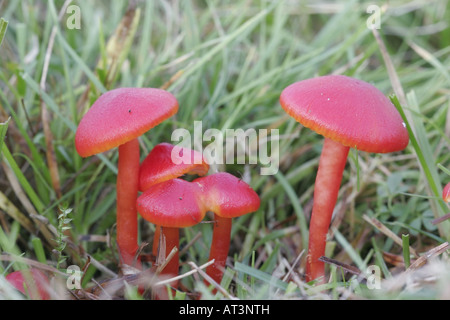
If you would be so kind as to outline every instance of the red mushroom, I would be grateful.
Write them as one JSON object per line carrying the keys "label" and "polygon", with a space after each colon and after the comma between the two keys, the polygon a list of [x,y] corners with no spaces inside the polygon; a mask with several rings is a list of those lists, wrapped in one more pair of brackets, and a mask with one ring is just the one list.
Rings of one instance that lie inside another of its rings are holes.
{"label": "red mushroom", "polygon": [[[141,164],[139,176],[139,191],[145,191],[154,185],[164,181],[180,177],[186,174],[197,175],[202,176],[207,174],[210,167],[200,152],[186,148],[177,147],[168,143],[160,143],[154,147]],[[157,224],[155,231],[153,245],[153,254],[156,255],[160,236],[160,228]],[[179,159],[188,160],[180,163],[174,163],[172,157],[175,156]]]}
{"label": "red mushroom", "polygon": [[[206,213],[206,211],[200,198],[201,194],[200,188],[197,184],[180,179],[173,179],[159,183],[148,188],[143,194],[138,197],[137,204],[139,214],[146,220],[157,225],[161,226],[161,230],[165,237],[166,241],[166,257],[174,248],[179,246],[179,228],[183,228],[192,226],[202,221]],[[178,274],[179,262],[178,251],[174,257],[167,264],[162,273],[165,275],[174,276]],[[171,285],[177,287],[177,281]]]}
{"label": "red mushroom", "polygon": [[442,197],[445,202],[449,203],[450,201],[450,181],[444,188],[443,190]]}
{"label": "red mushroom", "polygon": [[132,265],[135,261],[135,255],[138,247],[137,230],[137,220],[136,201],[138,190],[139,167],[140,157],[139,144],[137,138],[149,130],[173,115],[178,111],[178,103],[175,97],[167,91],[151,88],[119,88],[107,92],[99,97],[82,119],[76,132],[75,141],[76,148],[80,156],[86,157],[109,150],[115,147],[119,147],[118,173],[117,180],[117,240],[122,264]]}
{"label": "red mushroom", "polygon": [[26,270],[16,271],[8,274],[5,278],[9,283],[22,293],[29,296],[32,300],[49,300],[50,298],[49,287],[50,289],[50,283],[48,277],[42,272],[38,269],[33,268]]}
{"label": "red mushroom", "polygon": [[[214,223],[213,236],[210,249],[209,260],[214,259],[214,263],[206,268],[206,272],[215,282],[220,283],[222,279],[229,250],[232,225],[232,218],[238,217],[258,210],[260,205],[260,198],[252,188],[245,182],[228,173],[222,172],[195,179],[193,182],[197,184],[203,189],[202,200],[206,209],[214,213]],[[206,280],[205,283],[209,284]]]}
{"label": "red mushroom", "polygon": [[324,254],[327,234],[338,195],[339,188],[348,153],[350,148],[355,148],[362,151],[380,153],[385,153],[403,150],[407,146],[409,139],[406,127],[400,115],[392,103],[374,86],[366,82],[345,76],[337,75],[330,75],[304,80],[293,84],[284,89],[280,97],[280,103],[286,113],[305,126],[324,136],[325,138],[315,184],[313,210],[310,223],[306,276],[308,282],[320,278],[320,282],[324,283],[324,263],[318,260]]}

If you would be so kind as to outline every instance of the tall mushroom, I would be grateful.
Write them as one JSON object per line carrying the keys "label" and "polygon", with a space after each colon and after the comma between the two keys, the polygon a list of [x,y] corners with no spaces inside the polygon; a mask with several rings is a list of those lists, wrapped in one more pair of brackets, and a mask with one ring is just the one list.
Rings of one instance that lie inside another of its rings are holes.
{"label": "tall mushroom", "polygon": [[339,189],[349,149],[354,148],[365,152],[385,153],[403,150],[407,146],[409,139],[406,127],[396,108],[384,94],[372,85],[363,81],[342,75],[329,75],[300,81],[290,85],[282,91],[280,98],[280,103],[286,113],[305,126],[324,136],[325,138],[315,183],[313,211],[311,217],[309,233],[309,246],[308,250],[306,274],[307,281],[318,279],[324,283],[324,263],[318,260],[324,254],[327,234],[332,217],[333,210],[337,201]]}
{"label": "tall mushroom", "polygon": [[[203,176],[207,174],[209,170],[209,166],[201,153],[187,148],[181,148],[165,142],[156,145],[143,161],[140,167],[139,178],[139,191],[145,191],[154,185],[165,181],[180,177],[186,174]],[[156,255],[160,236],[160,226],[156,225],[153,246],[153,254]],[[184,161],[178,162],[179,158]]]}
{"label": "tall mushroom", "polygon": [[[206,211],[201,200],[201,189],[197,184],[180,179],[172,179],[150,186],[144,193],[138,197],[137,204],[139,214],[146,220],[157,225],[161,226],[161,231],[165,235],[166,243],[165,249],[167,254],[172,251],[174,247],[179,247],[179,228],[183,228],[193,226],[202,221],[206,213]],[[174,276],[178,274],[179,262],[178,250],[163,270],[162,274],[170,276]],[[177,287],[177,281],[171,285]]]}
{"label": "tall mushroom", "polygon": [[[201,194],[205,209],[214,213],[214,219],[213,236],[210,249],[209,260],[214,260],[213,264],[207,267],[206,272],[215,282],[220,283],[222,279],[229,250],[232,225],[232,219],[258,210],[260,205],[260,199],[256,192],[245,182],[230,174],[225,172],[222,172],[195,179],[193,182],[197,184],[203,191]],[[205,284],[210,284],[206,280]]]}
{"label": "tall mushroom", "polygon": [[137,219],[136,202],[138,190],[139,165],[140,157],[139,144],[137,138],[149,130],[175,114],[178,110],[178,102],[172,94],[164,90],[151,88],[120,88],[106,92],[98,98],[81,120],[75,136],[75,146],[80,156],[86,157],[106,151],[119,146],[119,153],[117,183],[117,240],[122,264],[133,265],[138,246],[137,231]]}

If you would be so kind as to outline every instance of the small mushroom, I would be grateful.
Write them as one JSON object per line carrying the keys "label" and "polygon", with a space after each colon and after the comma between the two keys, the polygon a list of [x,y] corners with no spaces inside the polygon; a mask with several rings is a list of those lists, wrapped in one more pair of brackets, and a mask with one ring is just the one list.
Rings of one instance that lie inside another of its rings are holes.
{"label": "small mushroom", "polygon": [[75,146],[80,156],[87,157],[118,147],[119,153],[117,183],[117,241],[122,264],[133,265],[138,247],[136,202],[138,191],[139,168],[140,158],[139,144],[137,138],[149,130],[175,114],[178,110],[178,102],[172,94],[164,90],[151,88],[120,88],[106,92],[98,98],[81,120],[75,136]]}
{"label": "small mushroom", "polygon": [[[201,190],[197,184],[180,179],[172,179],[151,186],[137,198],[137,206],[139,214],[146,220],[156,225],[161,226],[161,230],[166,240],[166,257],[174,248],[179,246],[179,229],[196,225],[203,220],[206,211],[200,198]],[[172,276],[178,275],[179,261],[178,251],[168,263],[161,274]],[[173,282],[172,286],[177,288],[177,282]]]}
{"label": "small mushroom", "polygon": [[[165,181],[180,177],[186,174],[203,176],[207,174],[209,170],[209,166],[201,153],[187,148],[181,148],[165,142],[156,145],[143,161],[140,167],[139,178],[139,191],[145,191],[154,185]],[[157,224],[155,231],[153,243],[153,253],[156,257],[160,235],[160,228]],[[174,163],[172,156],[175,152],[177,158],[187,159],[188,161],[180,163]],[[179,200],[183,200],[181,196]]]}
{"label": "small mushroom", "polygon": [[[260,205],[260,199],[256,192],[245,182],[230,174],[225,172],[222,172],[195,179],[193,182],[197,184],[203,191],[201,194],[204,205],[207,210],[214,213],[214,219],[213,236],[210,249],[209,260],[214,260],[213,264],[207,267],[206,272],[217,283],[221,282],[225,268],[226,260],[228,256],[232,226],[232,219],[258,210]],[[205,284],[210,284],[206,280]]]}
{"label": "small mushroom", "polygon": [[324,136],[325,138],[316,178],[314,193],[314,201],[310,224],[306,274],[307,281],[318,279],[322,284],[324,280],[324,263],[318,260],[325,252],[326,239],[334,208],[337,201],[339,188],[349,149],[354,148],[365,152],[385,153],[403,150],[408,144],[409,139],[406,127],[400,115],[392,103],[377,88],[370,84],[360,80],[340,75],[330,75],[305,80],[294,83],[283,90],[280,97],[280,103],[286,113],[305,126]]}

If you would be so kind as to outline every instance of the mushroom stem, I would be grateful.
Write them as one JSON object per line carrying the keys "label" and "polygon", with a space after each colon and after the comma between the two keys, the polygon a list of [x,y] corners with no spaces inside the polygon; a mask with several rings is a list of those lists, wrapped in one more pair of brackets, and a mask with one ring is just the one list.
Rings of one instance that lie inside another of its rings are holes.
{"label": "mushroom stem", "polygon": [[140,158],[139,144],[138,139],[134,139],[119,146],[118,172],[117,181],[117,241],[121,258],[121,263],[140,268],[140,260],[135,261],[135,257],[138,247],[138,230],[136,200],[137,201]]}
{"label": "mushroom stem", "polygon": [[[155,232],[153,238],[152,252],[153,256],[158,257],[158,252],[160,245],[161,231],[163,230],[162,234],[164,235],[165,243],[165,255],[166,259],[175,246],[178,248],[179,244],[179,229],[177,228],[162,227],[159,225],[155,225]],[[169,274],[173,276],[177,275],[178,273],[179,264],[178,259],[179,253],[177,252],[172,259],[164,269],[162,273],[165,274]]]}
{"label": "mushroom stem", "polygon": [[326,239],[332,217],[333,211],[337,201],[340,186],[347,159],[349,148],[328,138],[325,138],[315,183],[314,200],[309,232],[309,245],[307,261],[306,276],[308,282],[317,279],[324,284],[324,263],[318,259],[325,254]]}
{"label": "mushroom stem", "polygon": [[[213,231],[213,236],[210,250],[209,259],[210,260],[214,259],[214,263],[206,268],[206,272],[211,278],[219,284],[221,282],[223,275],[229,250],[230,241],[232,224],[232,218],[225,218],[215,214],[214,217],[215,221]],[[209,282],[205,281],[205,285],[209,285]]]}
{"label": "mushroom stem", "polygon": [[[165,257],[167,258],[170,253],[176,246],[177,250],[179,246],[179,228],[165,227],[160,227],[160,231],[163,235],[165,239]],[[161,273],[162,274],[173,276],[177,276],[179,267],[179,252],[177,251],[170,261],[167,264]],[[173,286],[176,287],[176,283],[173,284]]]}
{"label": "mushroom stem", "polygon": [[155,225],[155,230],[153,238],[152,251],[153,256],[156,257],[157,257],[159,245],[159,241],[160,237],[161,226],[157,225]]}
{"label": "mushroom stem", "polygon": [[[167,258],[175,246],[178,250],[179,242],[179,228],[165,227],[157,226],[158,234],[163,237],[165,244],[165,258]],[[178,275],[179,263],[179,251],[177,251],[161,272],[160,275],[170,277],[174,277]],[[155,298],[158,300],[169,300],[169,293],[164,286],[163,288],[157,288],[155,291]],[[174,288],[178,288],[178,281],[174,281],[169,284]],[[173,296],[175,294],[175,290],[171,290]],[[153,248],[155,254],[155,245]],[[158,243],[160,243],[158,238]]]}

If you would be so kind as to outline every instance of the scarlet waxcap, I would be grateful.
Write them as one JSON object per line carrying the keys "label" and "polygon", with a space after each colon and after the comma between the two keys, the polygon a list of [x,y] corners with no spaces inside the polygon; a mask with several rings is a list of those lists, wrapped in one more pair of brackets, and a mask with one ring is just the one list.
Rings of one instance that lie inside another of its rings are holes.
{"label": "scarlet waxcap", "polygon": [[107,92],[100,96],[84,116],[80,122],[75,137],[75,146],[80,156],[86,157],[103,152],[123,144],[140,136],[173,115],[178,111],[178,103],[175,97],[170,93],[164,90],[152,88],[119,88]]}
{"label": "scarlet waxcap", "polygon": [[181,179],[171,179],[152,186],[137,198],[137,210],[144,219],[156,225],[165,227],[180,228],[189,227],[197,224],[202,221],[206,213],[206,211],[201,202],[199,193],[200,193],[199,187],[195,184]]}
{"label": "scarlet waxcap", "polygon": [[396,108],[382,92],[367,82],[341,75],[329,75],[296,82],[284,89],[280,97],[280,104],[286,112],[298,122],[324,136],[349,147],[368,152],[385,153],[403,150],[407,146],[409,138],[406,126]]}
{"label": "scarlet waxcap", "polygon": [[225,172],[222,172],[195,179],[193,182],[198,184],[202,190],[203,201],[207,210],[213,212],[221,217],[230,218],[238,217],[258,210],[260,205],[260,199],[256,192],[245,182],[230,174]]}
{"label": "scarlet waxcap", "polygon": [[[209,169],[209,166],[201,153],[187,148],[178,147],[168,143],[160,143],[154,147],[141,164],[139,176],[139,191],[145,191],[152,185],[171,179],[178,178],[185,174],[194,174],[202,176],[208,173]],[[181,163],[173,163],[178,160],[182,159],[187,160]],[[177,159],[172,159],[173,153],[174,152]]]}
{"label": "scarlet waxcap", "polygon": [[444,187],[442,196],[444,201],[446,202],[450,202],[450,182]]}

